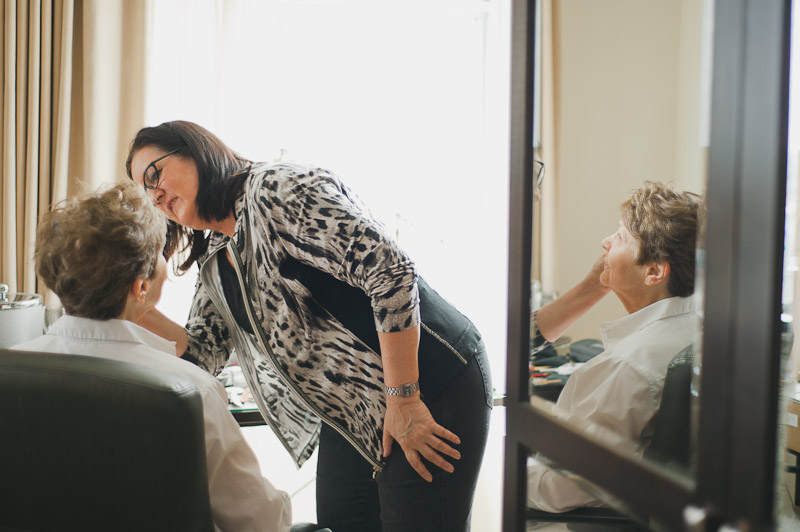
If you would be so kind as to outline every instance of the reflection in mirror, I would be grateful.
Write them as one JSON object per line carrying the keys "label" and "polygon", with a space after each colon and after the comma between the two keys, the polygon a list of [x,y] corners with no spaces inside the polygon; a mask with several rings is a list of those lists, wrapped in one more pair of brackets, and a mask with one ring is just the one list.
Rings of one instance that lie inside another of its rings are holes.
{"label": "reflection in mirror", "polygon": [[[530,390],[533,404],[549,410],[593,437],[683,475],[691,475],[690,417],[692,376],[696,371],[695,345],[699,346],[702,283],[694,284],[695,264],[702,275],[702,249],[695,248],[703,205],[708,132],[713,6],[712,0],[665,3],[618,2],[608,3],[559,2],[554,13],[552,0],[540,1],[540,75],[535,78],[541,96],[534,128],[539,134],[533,156],[547,170],[540,180],[540,164],[535,161],[533,178],[539,185],[534,208],[531,289]],[[609,499],[590,487],[568,479],[540,455],[529,462],[528,505],[552,512],[607,504]]]}

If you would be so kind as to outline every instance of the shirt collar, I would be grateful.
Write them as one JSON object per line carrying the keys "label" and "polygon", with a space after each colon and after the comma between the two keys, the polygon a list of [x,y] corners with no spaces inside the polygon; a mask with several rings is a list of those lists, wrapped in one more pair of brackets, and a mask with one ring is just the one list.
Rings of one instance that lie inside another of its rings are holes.
{"label": "shirt collar", "polygon": [[125,342],[140,344],[176,356],[176,344],[157,335],[130,321],[117,319],[105,320],[100,320],[71,316],[63,316],[49,327],[46,335],[68,338],[87,340],[99,340]]}
{"label": "shirt collar", "polygon": [[623,339],[651,324],[662,319],[684,314],[694,313],[693,297],[672,297],[660,300],[626,316],[610,322],[601,323],[599,327],[605,351],[611,349]]}

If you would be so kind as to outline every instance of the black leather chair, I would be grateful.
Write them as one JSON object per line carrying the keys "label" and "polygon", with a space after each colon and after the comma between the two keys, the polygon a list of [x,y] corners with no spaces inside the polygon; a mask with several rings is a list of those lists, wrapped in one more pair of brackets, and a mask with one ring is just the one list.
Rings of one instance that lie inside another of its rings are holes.
{"label": "black leather chair", "polygon": [[688,469],[690,465],[691,385],[694,354],[693,346],[689,345],[676,355],[669,364],[662,394],[661,404],[654,420],[653,438],[644,455],[646,459],[653,461],[670,468]]}
{"label": "black leather chair", "polygon": [[208,492],[201,396],[192,383],[175,376],[133,364],[82,356],[1,350],[0,359],[0,526],[7,530],[34,531],[161,531],[214,531]]}
{"label": "black leather chair", "polygon": [[[209,501],[201,398],[195,386],[187,380],[143,366],[104,359],[72,355],[23,352],[0,349],[0,530],[22,532],[165,531],[212,532],[214,528]],[[328,530],[309,524],[298,524],[293,530],[305,532]]]}
{"label": "black leather chair", "polygon": [[[690,436],[691,378],[694,352],[693,345],[689,345],[672,358],[669,364],[662,394],[661,404],[654,420],[653,438],[644,455],[646,459],[656,462],[667,468],[674,469],[688,470],[690,459]],[[637,521],[611,508],[581,508],[561,513],[553,513],[528,508],[526,512],[528,522],[548,522],[569,523],[568,528],[576,532],[604,529],[626,530],[635,531],[649,529]]]}

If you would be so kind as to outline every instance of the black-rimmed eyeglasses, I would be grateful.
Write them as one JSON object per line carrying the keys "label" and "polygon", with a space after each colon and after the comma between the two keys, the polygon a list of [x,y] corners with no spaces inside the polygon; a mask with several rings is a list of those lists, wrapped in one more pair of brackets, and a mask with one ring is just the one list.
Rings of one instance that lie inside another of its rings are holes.
{"label": "black-rimmed eyeglasses", "polygon": [[539,166],[536,176],[535,186],[534,189],[538,189],[540,187],[544,177],[545,171],[545,166],[543,162],[536,160],[535,159],[534,163]]}
{"label": "black-rimmed eyeglasses", "polygon": [[152,161],[146,168],[143,174],[143,185],[146,191],[151,190],[155,190],[159,184],[161,171],[156,167],[156,163],[169,156],[176,153],[182,149],[182,147],[165,154]]}

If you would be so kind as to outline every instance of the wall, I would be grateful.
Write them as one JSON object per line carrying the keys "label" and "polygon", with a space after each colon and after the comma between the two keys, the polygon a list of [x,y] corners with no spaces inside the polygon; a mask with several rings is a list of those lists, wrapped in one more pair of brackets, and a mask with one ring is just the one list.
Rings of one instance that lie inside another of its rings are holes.
{"label": "wall", "polygon": [[[701,27],[703,3],[686,0],[675,2],[657,2],[634,0],[561,0],[554,3],[554,55],[556,83],[555,110],[558,179],[557,202],[556,285],[562,293],[582,278],[602,251],[600,241],[618,226],[620,202],[646,179],[673,182],[679,188],[701,193],[704,171],[701,85]],[[610,294],[566,333],[573,338],[598,337],[597,323],[625,315],[624,307]]]}

